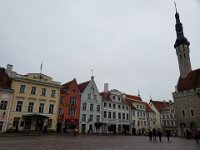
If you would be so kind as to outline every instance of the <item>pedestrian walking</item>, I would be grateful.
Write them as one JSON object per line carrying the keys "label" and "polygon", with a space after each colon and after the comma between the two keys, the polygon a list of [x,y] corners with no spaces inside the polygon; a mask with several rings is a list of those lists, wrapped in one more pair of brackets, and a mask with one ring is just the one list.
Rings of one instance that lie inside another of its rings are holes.
{"label": "pedestrian walking", "polygon": [[166,132],[168,141],[169,143],[170,131],[171,130],[168,130]]}
{"label": "pedestrian walking", "polygon": [[158,131],[158,134],[160,142],[161,142],[162,133],[159,129]]}
{"label": "pedestrian walking", "polygon": [[152,141],[152,132],[153,131],[149,130],[149,140]]}
{"label": "pedestrian walking", "polygon": [[153,138],[155,142],[156,140],[156,136],[157,132],[156,134],[156,130],[157,129],[153,128]]}
{"label": "pedestrian walking", "polygon": [[199,142],[199,136],[197,131],[195,134],[195,138],[197,145]]}

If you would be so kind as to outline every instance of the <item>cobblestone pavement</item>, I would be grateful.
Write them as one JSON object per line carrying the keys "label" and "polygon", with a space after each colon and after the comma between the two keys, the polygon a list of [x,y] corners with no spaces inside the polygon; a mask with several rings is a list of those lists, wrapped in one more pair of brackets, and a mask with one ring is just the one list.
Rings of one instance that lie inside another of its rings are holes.
{"label": "cobblestone pavement", "polygon": [[156,141],[150,142],[148,137],[142,136],[123,136],[101,135],[79,135],[77,136],[60,134],[62,135],[54,135],[46,134],[48,135],[26,136],[28,135],[20,136],[0,136],[0,150],[200,150],[200,142],[198,145],[195,140],[189,140],[181,138],[170,138],[170,142],[167,141],[166,137],[162,137],[162,142]]}

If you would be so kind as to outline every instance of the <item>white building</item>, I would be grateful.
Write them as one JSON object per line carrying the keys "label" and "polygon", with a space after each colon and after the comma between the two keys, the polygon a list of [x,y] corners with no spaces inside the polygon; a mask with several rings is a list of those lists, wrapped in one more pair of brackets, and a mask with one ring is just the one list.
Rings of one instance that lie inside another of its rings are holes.
{"label": "white building", "polygon": [[94,80],[94,77],[92,76],[90,81],[89,81],[79,84],[79,89],[81,93],[81,100],[80,115],[80,119],[79,132],[84,134],[85,133],[102,133],[102,99],[97,88],[96,84]]}
{"label": "white building", "polygon": [[103,101],[103,133],[109,133],[116,134],[114,133],[121,134],[130,134],[131,132],[131,119],[130,121],[131,115],[131,111],[130,107],[127,102],[124,101],[122,97],[122,93],[120,91],[113,89],[109,91],[108,88],[108,84],[105,84],[104,87],[104,92],[101,93]]}
{"label": "white building", "polygon": [[147,118],[146,104],[148,103],[144,102],[143,102],[140,96],[129,95],[127,94],[123,94],[123,97],[125,101],[132,105],[134,109],[132,109],[132,133],[135,134],[140,134],[138,135],[143,134],[144,136],[147,132],[149,128]]}

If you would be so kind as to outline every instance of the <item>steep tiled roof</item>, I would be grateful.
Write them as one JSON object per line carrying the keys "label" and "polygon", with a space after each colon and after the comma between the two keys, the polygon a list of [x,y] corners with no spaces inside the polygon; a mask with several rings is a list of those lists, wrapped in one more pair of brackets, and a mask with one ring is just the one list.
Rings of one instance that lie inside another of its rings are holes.
{"label": "steep tiled roof", "polygon": [[124,101],[128,103],[127,104],[131,107],[131,110],[136,110],[136,109],[133,105],[132,103],[133,101],[127,98],[124,98]]}
{"label": "steep tiled roof", "polygon": [[146,111],[149,112],[154,112],[151,108],[147,102],[146,104]]}
{"label": "steep tiled roof", "polygon": [[156,108],[159,112],[161,109],[171,106],[170,105],[170,103],[169,102],[159,101],[154,101],[152,100],[149,102],[153,103],[153,104]]}
{"label": "steep tiled roof", "polygon": [[67,89],[68,89],[70,85],[73,80],[71,81],[70,81],[62,85],[62,88]]}
{"label": "steep tiled roof", "polygon": [[107,92],[101,92],[100,95],[101,95],[103,100],[106,101],[111,101],[110,96],[110,92],[109,91]]}
{"label": "steep tiled roof", "polygon": [[142,101],[142,100],[140,96],[137,96],[125,94],[126,98],[134,99],[135,100]]}
{"label": "steep tiled roof", "polygon": [[84,82],[78,85],[80,92],[82,93],[89,83],[91,81],[87,81],[85,82]]}
{"label": "steep tiled roof", "polygon": [[193,89],[200,88],[200,69],[196,69],[198,70],[194,70],[190,72],[186,78],[179,78],[178,85],[177,87],[179,92],[188,90]]}

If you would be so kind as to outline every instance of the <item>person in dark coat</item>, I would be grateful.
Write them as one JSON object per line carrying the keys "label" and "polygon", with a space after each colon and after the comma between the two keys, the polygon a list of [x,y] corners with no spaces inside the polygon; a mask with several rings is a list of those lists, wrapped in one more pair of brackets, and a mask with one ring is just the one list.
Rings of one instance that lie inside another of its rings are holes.
{"label": "person in dark coat", "polygon": [[158,131],[158,134],[160,142],[161,142],[162,133],[159,129]]}
{"label": "person in dark coat", "polygon": [[199,142],[199,136],[197,131],[195,134],[195,138],[197,145]]}
{"label": "person in dark coat", "polygon": [[169,143],[170,131],[171,130],[167,130],[166,133],[168,141]]}
{"label": "person in dark coat", "polygon": [[153,132],[153,138],[155,142],[156,140],[156,133],[157,135],[156,130],[154,127]]}
{"label": "person in dark coat", "polygon": [[149,130],[149,140],[152,141],[152,132],[153,131]]}

